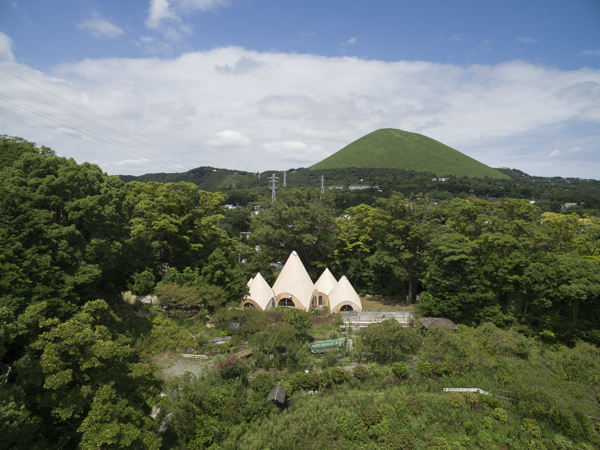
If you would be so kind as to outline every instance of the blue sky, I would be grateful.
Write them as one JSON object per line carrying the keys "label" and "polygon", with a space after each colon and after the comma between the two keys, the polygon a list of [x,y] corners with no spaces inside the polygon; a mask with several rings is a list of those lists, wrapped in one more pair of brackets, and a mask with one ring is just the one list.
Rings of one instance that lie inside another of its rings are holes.
{"label": "blue sky", "polygon": [[28,1],[4,0],[0,6],[0,133],[21,136],[52,147],[61,155],[98,164],[110,174],[183,171],[202,165],[250,170],[284,169],[310,166],[368,132],[389,126],[427,135],[489,165],[519,168],[533,175],[600,178],[600,4],[598,0],[493,1],[290,1],[234,0]]}

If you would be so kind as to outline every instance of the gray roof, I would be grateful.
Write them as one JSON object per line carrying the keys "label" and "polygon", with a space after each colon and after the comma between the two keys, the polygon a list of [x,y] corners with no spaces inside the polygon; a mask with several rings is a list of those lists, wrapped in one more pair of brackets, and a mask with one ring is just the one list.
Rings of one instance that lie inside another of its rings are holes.
{"label": "gray roof", "polygon": [[442,318],[438,318],[422,317],[418,319],[425,328],[429,330],[437,326],[442,326],[447,327],[456,330],[460,329],[450,319]]}
{"label": "gray roof", "polygon": [[279,384],[271,389],[271,391],[269,392],[267,401],[272,401],[270,400],[276,401],[279,403],[284,403],[285,401],[286,396],[287,392],[285,388],[281,387],[281,385]]}

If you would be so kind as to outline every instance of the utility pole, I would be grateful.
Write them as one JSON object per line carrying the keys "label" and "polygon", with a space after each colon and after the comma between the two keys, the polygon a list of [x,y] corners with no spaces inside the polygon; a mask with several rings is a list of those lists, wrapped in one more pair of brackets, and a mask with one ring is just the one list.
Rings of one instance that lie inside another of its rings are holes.
{"label": "utility pole", "polygon": [[269,181],[271,184],[270,188],[272,191],[272,202],[273,204],[276,197],[276,189],[278,189],[278,187],[276,185],[279,179],[279,177],[276,177],[273,173],[271,177],[269,177]]}
{"label": "utility pole", "polygon": [[286,176],[286,171],[284,171],[283,174],[283,186],[281,187],[285,188],[287,187]]}

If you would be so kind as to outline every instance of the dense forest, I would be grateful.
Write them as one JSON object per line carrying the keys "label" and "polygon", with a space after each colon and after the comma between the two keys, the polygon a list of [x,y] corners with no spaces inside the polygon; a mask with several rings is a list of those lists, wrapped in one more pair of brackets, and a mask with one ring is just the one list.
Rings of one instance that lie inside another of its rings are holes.
{"label": "dense forest", "polygon": [[[286,170],[286,183],[289,188],[320,188],[322,174],[326,191],[331,186],[344,186],[344,190],[335,190],[335,204],[341,209],[362,204],[373,205],[378,198],[388,198],[394,193],[401,193],[407,197],[427,193],[435,202],[457,198],[476,197],[494,201],[506,198],[523,199],[536,202],[544,212],[564,212],[566,204],[571,204],[567,210],[580,214],[600,215],[600,181],[588,179],[532,176],[515,169],[497,169],[509,176],[510,180],[484,179],[464,177],[451,177],[442,182],[432,173],[393,169],[373,169],[359,168],[315,170],[300,168]],[[268,178],[273,174],[279,177],[278,188],[283,184],[283,172],[274,170],[256,173],[207,167],[200,167],[184,173],[168,173],[148,174],[137,177],[121,175],[124,181],[192,182],[202,190],[222,192],[228,196],[228,203],[243,206],[270,195]],[[368,184],[370,189],[349,192],[347,187],[352,184]]]}
{"label": "dense forest", "polygon": [[[193,180],[130,180],[104,174],[98,166],[56,156],[52,149],[2,135],[0,173],[0,447],[14,449],[85,448],[257,448],[403,448],[600,448],[600,350],[600,220],[596,207],[598,182],[570,179],[538,180],[516,171],[506,171],[514,181],[497,186],[505,195],[490,195],[496,181],[463,179],[433,182],[427,174],[355,173],[381,189],[363,193],[340,192],[296,183],[294,175],[317,178],[304,168],[289,172],[287,189],[280,189],[274,202],[253,174],[237,174],[241,183],[222,190],[205,190]],[[314,338],[340,337],[344,331],[338,315],[283,310],[270,313],[236,308],[247,291],[246,281],[260,271],[270,284],[291,251],[296,250],[313,279],[327,266],[338,277],[346,275],[360,294],[385,295],[414,308],[416,316],[445,317],[459,324],[460,330],[405,328],[389,320],[350,337],[355,345],[322,355],[311,355],[307,343]],[[202,375],[164,378],[157,369],[156,355],[193,351],[212,355]],[[161,306],[125,304],[119,293],[129,289],[138,295],[157,294]],[[266,400],[268,391],[278,383],[286,388],[292,403],[282,410]],[[480,388],[484,393],[442,393],[444,387]],[[211,345],[210,338],[232,334],[227,345]],[[230,356],[247,347],[254,351],[246,361]],[[567,210],[544,208],[554,203],[579,203]],[[532,204],[529,197],[546,193],[551,201]],[[238,191],[242,208],[226,209]],[[351,175],[325,175],[341,185]],[[242,323],[238,331],[228,328],[231,322]],[[220,172],[206,168],[207,177]]]}

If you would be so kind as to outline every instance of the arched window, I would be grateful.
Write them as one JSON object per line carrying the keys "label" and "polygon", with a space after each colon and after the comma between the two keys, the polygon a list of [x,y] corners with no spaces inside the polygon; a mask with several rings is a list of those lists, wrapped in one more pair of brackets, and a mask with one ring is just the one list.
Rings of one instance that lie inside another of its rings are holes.
{"label": "arched window", "polygon": [[292,299],[290,298],[284,298],[279,301],[278,306],[285,307],[295,307],[295,305]]}
{"label": "arched window", "polygon": [[313,296],[312,301],[312,305],[315,306],[316,306],[316,298],[317,297]]}
{"label": "arched window", "polygon": [[254,305],[252,303],[248,302],[249,303],[245,303],[243,306],[243,308],[254,308]]}
{"label": "arched window", "polygon": [[353,310],[352,306],[348,305],[343,305],[340,310],[340,311],[344,312],[349,311],[353,311]]}
{"label": "arched window", "polygon": [[321,306],[323,305],[323,298],[320,294],[319,297],[319,301],[318,305]]}

